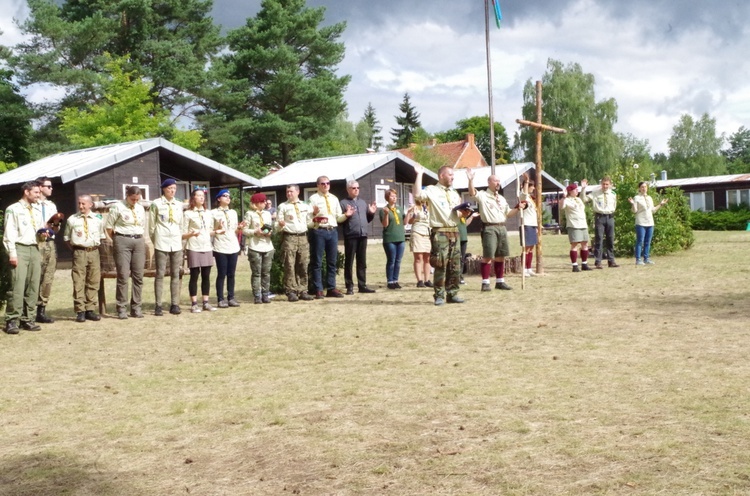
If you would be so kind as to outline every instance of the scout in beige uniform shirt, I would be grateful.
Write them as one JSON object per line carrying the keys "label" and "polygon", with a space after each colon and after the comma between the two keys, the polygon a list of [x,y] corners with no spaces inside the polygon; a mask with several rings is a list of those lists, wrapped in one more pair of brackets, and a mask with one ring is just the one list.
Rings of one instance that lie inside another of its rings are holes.
{"label": "scout in beige uniform shirt", "polygon": [[149,212],[149,236],[154,246],[154,259],[156,271],[154,279],[155,307],[154,316],[163,316],[163,287],[168,263],[170,271],[170,314],[176,315],[181,313],[180,305],[180,276],[183,260],[183,242],[182,238],[183,202],[175,197],[177,188],[175,179],[168,178],[162,184],[162,196],[152,202]]}
{"label": "scout in beige uniform shirt", "polygon": [[[238,307],[239,303],[235,298],[235,275],[240,249],[239,236],[245,223],[239,223],[237,212],[229,207],[231,203],[231,196],[229,190],[223,189],[217,193],[215,198],[218,203],[218,207],[212,210],[214,223],[213,253],[217,269],[216,285],[217,304],[219,308]],[[226,280],[227,298],[224,297],[224,284]]]}
{"label": "scout in beige uniform shirt", "polygon": [[37,303],[41,266],[41,260],[39,252],[37,230],[42,226],[42,218],[33,206],[41,194],[37,182],[30,182],[23,185],[23,199],[9,206],[5,211],[3,244],[8,253],[11,270],[12,289],[6,302],[4,331],[8,334],[19,334],[19,328],[31,331],[39,331],[40,327],[34,323],[33,309]]}
{"label": "scout in beige uniform shirt", "polygon": [[94,203],[89,195],[82,195],[78,200],[79,212],[69,217],[66,223],[63,240],[71,247],[73,254],[73,260],[71,274],[73,285],[74,310],[77,314],[76,321],[83,322],[87,320],[100,321],[100,316],[96,314],[101,277],[99,248],[101,241],[105,236],[101,219],[90,210]]}
{"label": "scout in beige uniform shirt", "polygon": [[602,259],[607,258],[609,267],[618,267],[615,261],[614,254],[614,241],[615,233],[614,214],[616,209],[617,199],[615,194],[612,190],[612,184],[609,177],[606,177],[601,180],[600,189],[592,191],[590,195],[587,195],[586,191],[588,184],[587,179],[581,180],[581,199],[584,203],[591,202],[593,207],[594,215],[594,239],[595,265],[597,269],[602,269]]}
{"label": "scout in beige uniform shirt", "polygon": [[246,212],[244,220],[246,225],[243,231],[248,241],[248,260],[252,271],[251,284],[255,303],[270,303],[270,273],[274,251],[271,235],[273,227],[270,211],[264,210],[266,199],[264,193],[257,193],[250,197],[253,209]]}
{"label": "scout in beige uniform shirt", "polygon": [[[578,185],[572,184],[566,187],[565,193],[566,195],[561,207],[566,217],[566,223],[570,245],[570,250],[569,254],[572,266],[572,271],[576,272],[592,270],[587,265],[589,237],[584,205],[582,201],[578,196]],[[577,262],[578,257],[578,253],[577,249],[580,245],[581,267],[580,269]]]}
{"label": "scout in beige uniform shirt", "polygon": [[[125,200],[116,202],[110,207],[105,226],[113,241],[115,262],[117,272],[116,299],[117,310],[119,319],[128,319],[128,305],[130,309],[130,317],[143,318],[141,300],[146,253],[144,236],[145,212],[143,206],[138,203],[140,196],[139,188],[130,186],[126,191],[128,195]],[[131,297],[128,303],[128,280],[132,280]]]}
{"label": "scout in beige uniform shirt", "polygon": [[284,280],[285,292],[289,301],[296,301],[301,300],[308,301],[314,298],[308,294],[308,284],[309,244],[307,237],[308,225],[312,223],[312,206],[299,200],[299,186],[291,185],[286,188],[287,201],[279,205],[277,211],[276,230],[282,232],[282,240],[281,249],[284,268]]}

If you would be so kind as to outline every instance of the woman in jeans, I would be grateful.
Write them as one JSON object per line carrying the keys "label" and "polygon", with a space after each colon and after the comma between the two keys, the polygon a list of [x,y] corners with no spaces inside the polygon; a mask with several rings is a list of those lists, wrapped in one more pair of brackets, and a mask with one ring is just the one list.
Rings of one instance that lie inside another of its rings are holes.
{"label": "woman in jeans", "polygon": [[383,245],[387,257],[386,268],[387,285],[388,289],[401,289],[399,282],[400,264],[403,256],[405,245],[405,240],[404,217],[402,208],[396,205],[397,197],[397,193],[394,189],[390,189],[385,196],[387,204],[380,212],[380,219],[383,226]]}
{"label": "woman in jeans", "polygon": [[[210,274],[213,263],[213,251],[211,237],[217,234],[221,234],[223,230],[213,231],[213,218],[211,212],[205,208],[205,192],[199,188],[192,192],[189,203],[189,208],[183,213],[182,233],[186,243],[188,266],[190,270],[189,291],[191,302],[191,313],[198,313],[205,311],[213,311],[217,310],[209,304],[210,283]],[[201,278],[202,307],[197,303],[198,279]]]}
{"label": "woman in jeans", "polygon": [[[653,234],[654,221],[653,214],[659,210],[669,200],[663,199],[658,205],[654,206],[653,198],[648,193],[648,183],[644,181],[638,184],[639,193],[633,198],[628,199],[631,204],[633,213],[635,214],[635,222],[636,238],[635,251],[636,265],[654,264],[650,257],[650,247]],[[643,261],[640,259],[643,254]]]}
{"label": "woman in jeans", "polygon": [[[245,221],[238,223],[237,211],[230,209],[231,197],[228,189],[222,189],[216,196],[217,208],[213,210],[214,228],[217,233],[214,237],[213,244],[213,254],[217,265],[216,292],[219,308],[236,307],[240,306],[235,297],[235,272],[240,249],[238,237],[245,225]],[[227,299],[224,298],[224,283],[226,279]]]}

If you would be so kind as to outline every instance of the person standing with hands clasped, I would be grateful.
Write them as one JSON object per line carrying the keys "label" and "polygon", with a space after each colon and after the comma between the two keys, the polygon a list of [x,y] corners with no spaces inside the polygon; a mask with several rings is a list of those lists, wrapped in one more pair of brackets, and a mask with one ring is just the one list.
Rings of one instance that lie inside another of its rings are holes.
{"label": "person standing with hands clasped", "polygon": [[355,212],[342,223],[344,239],[345,255],[345,273],[346,295],[354,295],[353,267],[356,257],[356,270],[357,284],[359,293],[372,293],[376,291],[366,286],[366,255],[368,240],[368,224],[373,220],[377,207],[375,201],[369,205],[359,197],[360,191],[359,182],[350,179],[347,183],[348,198],[341,200],[340,205],[343,210],[351,209]]}
{"label": "person standing with hands clasped", "polygon": [[281,232],[282,238],[281,248],[284,271],[284,281],[285,293],[289,302],[310,301],[314,299],[308,292],[309,243],[307,237],[308,226],[312,218],[312,208],[306,203],[299,200],[299,185],[294,184],[286,186],[286,193],[287,201],[278,206],[276,229]]}
{"label": "person standing with hands clasped", "polygon": [[248,240],[248,258],[252,273],[251,283],[255,304],[270,303],[270,274],[274,252],[274,248],[271,238],[273,230],[272,218],[269,211],[265,210],[266,196],[262,193],[256,193],[251,198],[252,209],[245,214],[245,225],[243,232]]}
{"label": "person standing with hands clasped", "polygon": [[99,248],[101,241],[105,237],[99,217],[92,212],[93,201],[90,195],[82,195],[78,197],[79,212],[69,217],[64,232],[64,240],[72,251],[73,259],[71,272],[73,287],[74,310],[76,314],[76,322],[99,321],[100,317],[96,312],[101,279],[100,274],[100,259]]}
{"label": "person standing with hands clasped", "polygon": [[[338,254],[338,236],[337,225],[356,213],[351,205],[347,205],[346,211],[343,211],[338,199],[330,193],[330,179],[324,175],[317,178],[317,192],[310,197],[309,202],[313,209],[313,216],[311,226],[311,268],[316,295],[316,299],[322,299],[326,297],[333,297],[340,298],[344,296],[336,287],[336,277]],[[322,261],[324,253],[326,257],[326,275],[325,294],[322,276]]]}
{"label": "person standing with hands clasped", "polygon": [[[212,210],[213,214],[215,234],[213,241],[213,253],[217,267],[216,286],[217,304],[219,308],[239,307],[240,305],[235,298],[235,276],[240,247],[238,236],[245,226],[245,222],[238,223],[237,212],[230,208],[231,198],[228,189],[222,189],[217,193],[216,198],[218,205],[216,209]],[[224,285],[226,279],[227,299],[224,298]]]}
{"label": "person standing with hands clasped", "polygon": [[177,189],[176,180],[169,178],[162,182],[161,186],[163,195],[152,202],[149,212],[150,217],[149,234],[154,246],[155,272],[154,282],[155,304],[154,316],[163,316],[162,300],[164,279],[168,262],[170,271],[170,314],[176,315],[182,313],[179,305],[180,301],[181,273],[183,258],[182,233],[183,211],[183,203],[175,197]]}
{"label": "person standing with hands clasped", "polygon": [[[213,263],[213,253],[211,237],[224,232],[221,228],[217,231],[213,231],[213,217],[211,212],[205,208],[206,198],[204,190],[196,189],[191,193],[189,208],[184,212],[182,227],[183,238],[186,239],[187,259],[190,272],[189,287],[189,293],[191,301],[191,313],[199,313],[203,311],[217,311],[209,302],[209,296],[211,283],[210,274]],[[201,281],[202,306],[199,306],[197,301],[198,283],[199,277]]]}
{"label": "person standing with hands clasped", "polygon": [[[635,224],[636,238],[635,251],[636,265],[654,264],[650,257],[650,251],[651,241],[653,236],[654,222],[653,214],[657,212],[660,208],[669,201],[664,198],[658,205],[654,206],[653,198],[648,193],[648,183],[644,181],[638,184],[639,192],[634,198],[628,198],[635,216]],[[641,261],[641,255],[643,255],[643,261]]]}
{"label": "person standing with hands clasped", "polygon": [[[572,272],[588,271],[592,269],[587,265],[589,236],[584,204],[578,196],[578,186],[575,184],[570,184],[563,192],[564,198],[562,206],[565,215],[570,247],[569,253],[572,266]],[[581,267],[579,269],[578,260],[578,246],[580,249]]]}
{"label": "person standing with hands clasped", "polygon": [[105,226],[108,235],[113,241],[113,249],[117,274],[116,297],[116,303],[118,318],[123,320],[128,318],[128,302],[127,298],[128,290],[128,280],[132,278],[132,283],[130,303],[130,316],[136,318],[143,318],[141,298],[146,257],[146,247],[144,238],[145,212],[144,208],[139,202],[142,193],[138,186],[132,185],[126,188],[124,200],[117,202],[110,207]]}
{"label": "person standing with hands clasped", "polygon": [[418,288],[433,287],[432,283],[430,279],[431,268],[429,259],[431,248],[429,215],[426,201],[421,201],[415,198],[415,203],[409,209],[407,213],[405,223],[411,225],[410,248],[413,254],[413,266]]}
{"label": "person standing with hands clasped", "polygon": [[403,256],[405,245],[404,215],[401,207],[396,205],[397,197],[397,193],[395,189],[391,189],[386,192],[385,197],[387,204],[380,212],[380,218],[383,228],[383,244],[387,259],[386,264],[386,268],[387,288],[393,290],[402,288],[399,282],[401,260]]}

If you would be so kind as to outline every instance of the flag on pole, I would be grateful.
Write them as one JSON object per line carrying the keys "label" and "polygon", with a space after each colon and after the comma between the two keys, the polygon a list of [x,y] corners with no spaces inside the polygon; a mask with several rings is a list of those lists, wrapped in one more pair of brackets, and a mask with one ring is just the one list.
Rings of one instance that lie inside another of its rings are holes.
{"label": "flag on pole", "polygon": [[502,15],[499,0],[493,0],[493,4],[494,8],[497,27],[500,28],[500,24],[502,19]]}

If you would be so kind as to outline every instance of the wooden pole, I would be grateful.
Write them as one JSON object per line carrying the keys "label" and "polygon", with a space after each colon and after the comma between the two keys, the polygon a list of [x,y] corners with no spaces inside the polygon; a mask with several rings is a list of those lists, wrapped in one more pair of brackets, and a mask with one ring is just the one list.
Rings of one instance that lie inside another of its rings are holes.
{"label": "wooden pole", "polygon": [[543,227],[542,220],[542,207],[541,200],[543,196],[543,183],[542,174],[543,170],[542,155],[542,95],[542,85],[541,81],[536,81],[536,105],[537,115],[536,124],[540,127],[536,127],[536,169],[537,195],[535,200],[537,209],[537,234],[538,242],[536,246],[536,266],[538,274],[543,275],[544,271],[543,257],[542,238]]}
{"label": "wooden pole", "polygon": [[565,129],[555,127],[543,124],[542,119],[542,85],[541,81],[536,81],[536,121],[530,121],[519,119],[515,120],[519,125],[530,127],[534,129],[536,134],[536,151],[535,158],[536,184],[537,196],[535,200],[537,208],[538,238],[538,242],[536,246],[536,260],[537,274],[543,275],[544,273],[542,239],[543,228],[542,219],[542,211],[543,183],[542,176],[543,172],[542,151],[542,132],[548,131],[560,134],[568,133]]}
{"label": "wooden pole", "polygon": [[487,73],[488,89],[489,122],[490,130],[490,155],[491,161],[490,165],[491,169],[491,174],[495,175],[495,166],[496,162],[495,155],[494,115],[493,106],[492,74],[491,65],[490,39],[489,18],[490,13],[489,4],[490,0],[485,0],[485,25]]}

